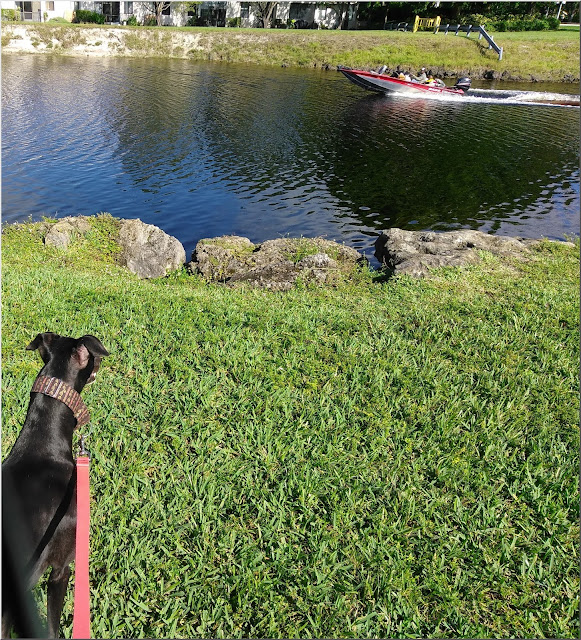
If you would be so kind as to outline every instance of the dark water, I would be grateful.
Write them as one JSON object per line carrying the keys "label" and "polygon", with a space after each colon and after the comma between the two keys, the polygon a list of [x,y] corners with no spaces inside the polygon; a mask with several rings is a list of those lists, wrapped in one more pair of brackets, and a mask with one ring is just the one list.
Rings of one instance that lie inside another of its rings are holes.
{"label": "dark water", "polygon": [[[441,230],[468,227],[501,234],[561,239],[579,231],[579,108],[525,103],[533,95],[492,87],[476,90],[471,98],[436,100],[385,97],[363,92],[334,71],[301,70],[179,61],[69,58],[5,55],[2,60],[2,209],[4,222],[107,211],[118,217],[139,218],[181,239],[189,255],[198,239],[229,233],[244,235],[256,242],[282,236],[323,236],[350,244],[370,255],[377,232],[390,226]],[[579,92],[577,87],[534,85],[541,98],[560,93]]]}

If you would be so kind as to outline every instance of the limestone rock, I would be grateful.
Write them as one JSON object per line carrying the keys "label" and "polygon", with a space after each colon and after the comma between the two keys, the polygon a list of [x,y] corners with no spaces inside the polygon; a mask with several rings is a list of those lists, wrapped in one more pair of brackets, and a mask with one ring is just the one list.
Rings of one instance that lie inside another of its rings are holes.
{"label": "limestone rock", "polygon": [[529,247],[537,241],[518,238],[495,236],[483,232],[468,229],[441,233],[417,231],[405,231],[396,227],[382,232],[375,242],[375,255],[379,262],[385,265],[396,273],[404,273],[418,277],[426,276],[431,268],[447,266],[460,266],[477,263],[480,259],[478,251],[484,250],[496,255],[505,256],[525,256],[529,251]]}
{"label": "limestone rock", "polygon": [[89,231],[91,226],[85,217],[80,216],[78,217],[68,217],[61,219],[55,223],[50,224],[44,239],[45,244],[60,249],[67,249],[70,243],[77,234],[82,235]]}
{"label": "limestone rock", "polygon": [[223,281],[234,275],[242,268],[244,257],[251,254],[256,247],[248,238],[231,235],[217,238],[200,240],[197,244],[192,259],[196,265],[196,271],[211,281]]}
{"label": "limestone rock", "polygon": [[496,80],[500,79],[501,75],[499,71],[493,70],[486,70],[483,75],[484,79],[491,80]]}
{"label": "limestone rock", "polygon": [[280,291],[291,289],[299,280],[304,283],[328,283],[341,274],[348,273],[354,269],[356,264],[364,259],[362,255],[354,249],[322,238],[282,238],[268,241],[255,245],[247,238],[236,236],[220,236],[222,237],[199,240],[188,266],[192,272],[200,274],[208,280],[222,282],[229,286],[246,285]]}
{"label": "limestone rock", "polygon": [[180,269],[186,261],[185,249],[182,244],[175,238],[167,234],[156,226],[144,223],[140,219],[123,220],[120,227],[118,242],[122,248],[118,262],[141,278],[153,278],[166,276],[170,271]]}

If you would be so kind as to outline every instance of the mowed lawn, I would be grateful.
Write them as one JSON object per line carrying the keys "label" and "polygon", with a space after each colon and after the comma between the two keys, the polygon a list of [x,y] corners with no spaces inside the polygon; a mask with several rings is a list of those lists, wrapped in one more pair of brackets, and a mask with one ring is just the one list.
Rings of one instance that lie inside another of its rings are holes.
{"label": "mowed lawn", "polygon": [[[30,388],[41,366],[40,357],[24,348],[38,332],[49,330],[74,337],[94,333],[110,351],[94,384],[83,393],[92,416],[89,444],[92,454],[91,588],[93,637],[316,637],[577,638],[579,634],[579,247],[545,242],[524,262],[502,262],[487,253],[478,267],[438,270],[430,280],[384,279],[368,272],[334,288],[296,290],[286,293],[228,289],[182,273],[156,281],[141,281],[113,265],[112,220],[98,217],[90,234],[63,253],[43,246],[39,224],[5,228],[2,238],[2,454],[6,456],[24,420]],[[68,589],[63,632],[71,637],[72,591]]]}

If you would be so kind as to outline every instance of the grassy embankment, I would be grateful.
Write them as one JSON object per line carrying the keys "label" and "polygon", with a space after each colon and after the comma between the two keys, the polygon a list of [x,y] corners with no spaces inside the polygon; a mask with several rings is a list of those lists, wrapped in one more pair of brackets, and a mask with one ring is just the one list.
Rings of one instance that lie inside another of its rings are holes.
{"label": "grassy embankment", "polygon": [[[479,267],[440,270],[432,280],[398,279],[382,282],[368,273],[335,288],[298,290],[284,294],[222,288],[182,274],[155,281],[141,281],[112,264],[114,219],[101,218],[89,236],[62,253],[42,245],[38,224],[7,228],[3,236],[3,425],[2,454],[8,452],[24,419],[30,387],[41,366],[39,357],[23,349],[38,331],[53,330],[66,335],[96,334],[110,351],[93,386],[83,394],[92,415],[92,601],[94,637],[546,637],[579,637],[578,476],[579,248],[544,242],[528,262],[504,263],[486,253]],[[72,590],[67,597],[65,633],[71,633]]]}
{"label": "grassy embankment", "polygon": [[[579,32],[564,30],[545,32],[499,33],[493,34],[498,44],[504,48],[503,61],[476,36],[435,35],[430,32],[409,33],[386,31],[348,31],[212,28],[175,28],[115,27],[91,25],[48,24],[26,25],[36,49],[62,54],[87,53],[101,54],[103,42],[111,41],[106,55],[127,56],[157,56],[269,65],[332,67],[339,65],[375,68],[383,64],[416,68],[426,66],[441,74],[455,76],[469,74],[474,78],[480,77],[487,71],[507,72],[509,79],[533,79],[548,81],[579,80]],[[3,24],[2,45],[18,43],[18,38],[11,36],[12,25]]]}

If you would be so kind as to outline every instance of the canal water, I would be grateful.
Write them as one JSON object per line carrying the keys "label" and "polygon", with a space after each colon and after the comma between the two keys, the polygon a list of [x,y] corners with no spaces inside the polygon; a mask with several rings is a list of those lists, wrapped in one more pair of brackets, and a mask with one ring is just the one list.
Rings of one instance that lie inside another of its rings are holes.
{"label": "canal water", "polygon": [[185,61],[75,58],[27,55],[2,56],[2,213],[4,222],[104,212],[157,225],[183,242],[189,257],[198,239],[225,234],[245,235],[255,242],[283,236],[321,236],[349,244],[371,257],[374,239],[382,229],[395,226],[413,230],[471,228],[497,234],[560,239],[579,233],[579,107],[561,106],[579,87],[563,85],[493,85],[482,83],[468,97],[431,100],[387,97],[364,92],[335,71],[271,68]]}

